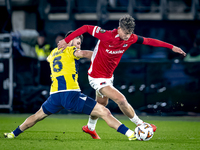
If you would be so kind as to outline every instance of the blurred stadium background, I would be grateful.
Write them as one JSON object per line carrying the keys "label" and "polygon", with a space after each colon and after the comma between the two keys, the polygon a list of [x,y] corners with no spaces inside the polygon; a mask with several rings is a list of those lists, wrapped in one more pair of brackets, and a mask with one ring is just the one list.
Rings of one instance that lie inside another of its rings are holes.
{"label": "blurred stadium background", "polygon": [[[34,46],[40,31],[44,31],[47,36],[47,41],[53,49],[55,46],[55,38],[58,33],[62,32],[66,33],[70,30],[74,30],[85,24],[96,25],[108,30],[118,27],[118,21],[120,17],[126,14],[130,14],[135,18],[136,24],[135,33],[142,36],[156,38],[170,43],[180,47],[194,58],[186,59],[164,48],[157,48],[141,45],[132,45],[124,55],[114,74],[115,75],[114,86],[124,94],[131,105],[135,108],[139,115],[146,114],[166,116],[167,115],[200,115],[200,60],[199,56],[200,52],[200,0],[97,0],[14,0],[0,0],[0,27],[1,31],[0,36],[0,113],[33,113],[38,110],[41,104],[45,101],[49,94],[50,80],[50,71],[47,62],[38,60],[34,53]],[[88,83],[87,73],[90,63],[89,61],[82,59],[80,63],[79,80],[82,92],[94,98],[95,93]],[[84,34],[84,41],[82,45],[82,49],[86,49],[93,50],[97,40],[88,34]],[[117,113],[121,113],[115,102],[110,101],[107,107],[113,112]],[[67,111],[62,111],[59,113],[72,113]],[[193,55],[194,47],[196,51]]]}

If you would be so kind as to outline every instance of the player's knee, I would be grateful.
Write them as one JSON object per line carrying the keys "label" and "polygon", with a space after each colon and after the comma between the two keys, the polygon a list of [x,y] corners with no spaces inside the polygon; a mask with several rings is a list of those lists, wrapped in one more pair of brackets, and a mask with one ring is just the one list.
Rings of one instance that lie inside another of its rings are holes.
{"label": "player's knee", "polygon": [[34,121],[37,121],[35,122],[40,121],[42,120],[49,115],[45,114],[42,108],[41,108],[33,115]]}
{"label": "player's knee", "polygon": [[118,106],[126,106],[128,103],[126,99],[120,99],[119,101],[118,99],[118,103],[117,101]]}
{"label": "player's knee", "polygon": [[103,116],[103,117],[107,117],[111,116],[111,114],[110,110],[104,107],[103,110],[103,114],[102,112]]}
{"label": "player's knee", "polygon": [[122,95],[116,95],[114,96],[113,96],[112,100],[120,106],[123,105],[125,105],[127,102],[126,98]]}
{"label": "player's knee", "polygon": [[99,115],[100,114],[102,118],[106,117],[112,114],[110,113],[112,112],[108,111],[110,110],[105,107],[103,105],[99,111]]}

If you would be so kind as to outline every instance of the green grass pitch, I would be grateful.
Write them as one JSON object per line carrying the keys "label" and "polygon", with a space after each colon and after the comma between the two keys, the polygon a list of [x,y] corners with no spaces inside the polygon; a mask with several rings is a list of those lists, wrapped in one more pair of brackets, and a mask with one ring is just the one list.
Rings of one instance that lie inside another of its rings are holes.
{"label": "green grass pitch", "polygon": [[[2,136],[4,132],[9,132],[13,130],[25,120],[30,114],[0,114],[0,150],[67,150],[171,150],[196,150],[200,149],[200,117],[163,117],[149,116],[141,117],[144,121],[155,124],[158,128],[153,137],[150,141],[129,141],[127,137],[117,132],[113,129],[108,126],[104,120],[99,119],[96,128],[97,132],[101,138],[101,140],[95,140],[91,138],[87,133],[82,132],[81,127],[87,124],[88,115],[65,115],[61,114],[53,115],[48,117],[42,121],[38,122],[35,126],[27,130],[16,138],[14,139],[6,139]],[[131,129],[135,129],[135,125],[126,117],[119,115],[114,116]]]}

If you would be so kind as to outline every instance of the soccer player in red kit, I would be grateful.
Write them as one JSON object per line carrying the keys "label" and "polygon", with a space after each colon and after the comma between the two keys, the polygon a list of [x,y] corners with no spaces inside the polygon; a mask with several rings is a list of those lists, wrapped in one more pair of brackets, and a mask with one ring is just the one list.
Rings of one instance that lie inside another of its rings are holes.
{"label": "soccer player in red kit", "polygon": [[[132,106],[129,104],[124,95],[113,86],[113,73],[115,69],[119,63],[122,56],[125,52],[131,45],[136,43],[158,47],[164,47],[170,49],[175,52],[181,54],[185,56],[187,54],[181,49],[171,44],[155,39],[142,37],[133,33],[135,25],[134,19],[129,15],[127,15],[119,19],[119,28],[112,30],[105,30],[100,27],[96,26],[89,25],[85,25],[79,28],[63,40],[59,41],[58,45],[58,49],[67,47],[69,42],[74,38],[86,32],[99,39],[94,49],[93,54],[91,59],[91,63],[90,67],[88,71],[88,77],[90,85],[96,90],[96,100],[101,104],[105,106],[108,104],[108,98],[112,99],[116,103],[117,103],[120,109],[125,115],[129,117],[131,121],[137,125],[144,123],[136,114]],[[95,116],[90,116],[89,119],[88,124],[82,128],[84,132],[88,133],[95,139],[101,139],[96,132],[95,129],[98,118]],[[155,132],[157,126],[151,124]]]}

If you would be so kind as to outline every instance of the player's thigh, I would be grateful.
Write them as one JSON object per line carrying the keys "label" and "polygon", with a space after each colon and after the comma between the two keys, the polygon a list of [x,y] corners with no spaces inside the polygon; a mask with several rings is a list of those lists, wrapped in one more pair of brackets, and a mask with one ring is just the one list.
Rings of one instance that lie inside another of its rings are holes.
{"label": "player's thigh", "polygon": [[108,97],[105,96],[101,97],[96,94],[96,101],[101,104],[105,106],[108,104]]}
{"label": "player's thigh", "polygon": [[124,95],[114,87],[112,86],[107,86],[103,88],[99,91],[102,93],[107,97],[111,99],[117,103],[124,101],[126,101],[126,99]]}

